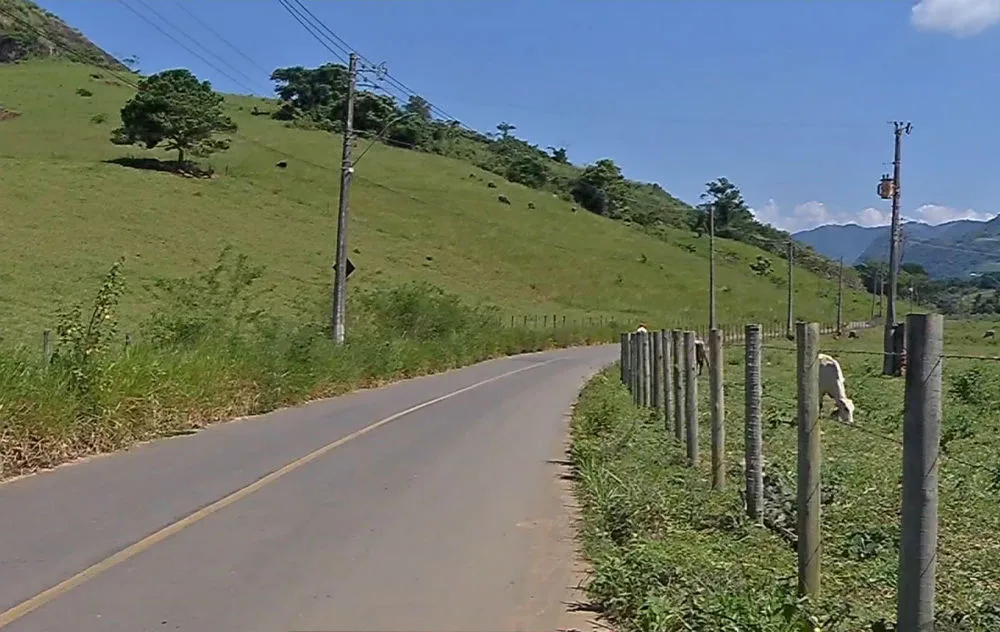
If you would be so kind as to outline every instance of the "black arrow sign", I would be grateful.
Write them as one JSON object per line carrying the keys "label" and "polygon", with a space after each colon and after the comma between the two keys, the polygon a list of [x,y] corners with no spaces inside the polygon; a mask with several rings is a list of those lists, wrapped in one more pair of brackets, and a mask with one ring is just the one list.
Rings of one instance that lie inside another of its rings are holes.
{"label": "black arrow sign", "polygon": [[[345,278],[349,278],[356,268],[349,258],[347,258],[346,263],[346,273]],[[333,264],[333,268],[335,272],[338,264]]]}

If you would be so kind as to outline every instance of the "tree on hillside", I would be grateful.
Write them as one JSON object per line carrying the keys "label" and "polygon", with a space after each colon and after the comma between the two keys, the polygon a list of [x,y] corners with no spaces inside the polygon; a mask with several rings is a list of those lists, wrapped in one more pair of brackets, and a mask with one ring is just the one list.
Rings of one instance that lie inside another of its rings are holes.
{"label": "tree on hillside", "polygon": [[706,184],[706,192],[701,195],[702,202],[694,211],[692,221],[692,227],[700,236],[708,231],[708,214],[714,210],[715,233],[720,236],[727,237],[734,237],[741,228],[746,228],[754,222],[753,215],[745,202],[739,189],[724,176]]}
{"label": "tree on hillside", "polygon": [[571,194],[576,201],[586,209],[594,213],[614,218],[620,218],[626,206],[627,197],[626,190],[626,182],[618,165],[612,159],[601,159],[592,165],[588,165],[572,187]]}
{"label": "tree on hillside", "polygon": [[550,153],[552,160],[558,163],[563,164],[568,164],[568,156],[566,148],[558,148],[550,146],[548,149]]}
{"label": "tree on hillside", "polygon": [[549,179],[549,174],[545,164],[536,157],[528,155],[523,155],[512,162],[505,173],[505,177],[512,182],[517,182],[536,189],[543,187]]}
{"label": "tree on hillside", "polygon": [[412,115],[416,118],[423,122],[428,122],[432,119],[431,104],[425,99],[417,95],[411,95],[404,107],[405,112]]}
{"label": "tree on hillside", "polygon": [[502,139],[506,139],[510,136],[510,132],[516,129],[516,126],[506,122],[502,122],[496,125],[496,129],[501,132]]}
{"label": "tree on hillside", "polygon": [[117,145],[141,145],[151,149],[161,144],[166,150],[178,152],[177,163],[183,165],[187,154],[206,156],[229,148],[229,139],[217,138],[215,134],[236,132],[237,127],[223,111],[223,96],[215,92],[208,81],[199,81],[187,68],[162,71],[139,81],[137,94],[125,104],[120,113],[122,126],[112,131],[111,142]]}
{"label": "tree on hillside", "polygon": [[272,72],[270,80],[276,83],[275,92],[283,102],[283,107],[274,114],[275,118],[289,120],[298,115],[308,115],[316,120],[327,119],[337,119],[337,110],[340,103],[345,101],[348,89],[348,72],[346,67],[338,64],[325,64],[313,69],[308,69],[300,66],[279,68]]}

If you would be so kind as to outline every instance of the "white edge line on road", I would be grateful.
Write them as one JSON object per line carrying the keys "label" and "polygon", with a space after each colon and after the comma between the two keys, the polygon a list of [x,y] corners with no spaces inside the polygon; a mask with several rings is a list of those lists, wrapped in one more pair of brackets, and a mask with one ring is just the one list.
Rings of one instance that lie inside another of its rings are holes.
{"label": "white edge line on road", "polygon": [[0,628],[5,627],[99,574],[112,568],[203,519],[223,509],[310,462],[359,437],[400,418],[482,386],[519,373],[557,362],[561,358],[554,358],[500,374],[408,408],[364,427],[319,448],[299,458],[216,501],[168,525],[125,548],[5,611],[0,614]]}

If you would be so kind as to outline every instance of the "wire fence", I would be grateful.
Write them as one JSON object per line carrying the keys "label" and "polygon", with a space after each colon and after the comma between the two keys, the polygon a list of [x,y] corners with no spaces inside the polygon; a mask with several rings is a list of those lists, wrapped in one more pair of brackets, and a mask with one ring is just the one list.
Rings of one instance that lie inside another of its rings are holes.
{"label": "wire fence", "polygon": [[[938,315],[910,315],[892,338],[893,352],[851,347],[846,337],[820,339],[822,333],[836,333],[836,326],[797,322],[792,344],[775,340],[786,336],[763,325],[748,325],[735,335],[715,329],[702,339],[694,331],[666,330],[621,334],[621,378],[638,406],[660,410],[667,429],[684,448],[689,466],[700,466],[699,439],[709,434],[712,489],[726,488],[726,422],[743,416],[741,465],[745,480],[740,491],[747,516],[796,547],[800,594],[819,596],[825,560],[836,591],[855,584],[872,601],[897,604],[897,630],[930,630],[936,617],[973,619],[1000,606],[1000,539],[991,535],[1000,532],[1000,401],[995,396],[1000,383],[1000,370],[989,372],[1000,357],[944,350],[944,319]],[[700,432],[698,380],[707,366],[710,433]],[[740,364],[735,358],[724,359],[728,341],[743,346],[743,375],[724,377],[722,367]],[[727,394],[743,399],[742,415],[725,405]],[[830,424],[822,410],[826,399],[833,399]],[[873,323],[851,323],[847,332],[873,327]]]}

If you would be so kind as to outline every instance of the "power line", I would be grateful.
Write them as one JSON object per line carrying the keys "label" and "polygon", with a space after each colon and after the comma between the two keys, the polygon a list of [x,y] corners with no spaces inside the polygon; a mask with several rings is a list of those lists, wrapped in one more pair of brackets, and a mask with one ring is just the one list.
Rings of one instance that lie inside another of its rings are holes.
{"label": "power line", "polygon": [[[182,48],[236,84],[248,89],[251,93],[255,91],[249,88],[241,81],[237,79],[208,60],[200,54],[193,50],[166,31],[153,21],[131,6],[124,0],[118,0],[124,7],[144,21],[152,26],[162,34]],[[158,16],[159,14],[143,3],[145,7]],[[165,18],[164,23],[170,24]],[[211,51],[207,51],[211,54],[214,55]],[[141,4],[143,0],[138,0]]]}
{"label": "power line", "polygon": [[[287,10],[329,51],[337,55],[326,42],[346,53],[355,52],[360,60],[372,70],[381,67],[357,51],[298,0],[277,0]],[[379,74],[389,83],[406,96],[421,96],[413,90],[386,71],[380,70]],[[431,111],[448,120],[458,120],[447,112],[425,99]],[[302,19],[311,19],[312,30],[306,26]],[[316,34],[313,29],[319,30],[326,34],[324,42],[324,37]],[[293,10],[292,3],[298,6],[298,12]],[[308,18],[299,19],[304,13]],[[470,128],[466,128],[472,131],[477,131]]]}
{"label": "power line", "polygon": [[[285,0],[278,0],[279,4],[301,25],[325,48],[336,58],[343,62],[348,63],[344,56],[345,53],[334,50],[324,39],[321,34],[316,31],[316,27],[308,23],[308,20],[303,17]],[[345,54],[349,54],[349,49]]]}
{"label": "power line", "polygon": [[175,5],[200,25],[211,33],[235,52],[246,60],[252,65],[259,70],[266,76],[270,76],[271,72],[267,70],[261,65],[244,53],[220,34],[190,11],[180,2],[175,1]]}

